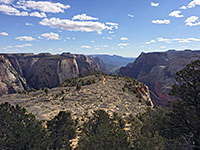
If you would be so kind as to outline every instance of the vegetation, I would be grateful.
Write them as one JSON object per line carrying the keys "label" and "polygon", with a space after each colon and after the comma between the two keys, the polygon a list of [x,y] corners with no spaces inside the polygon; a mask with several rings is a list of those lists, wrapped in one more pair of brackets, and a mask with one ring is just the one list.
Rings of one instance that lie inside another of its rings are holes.
{"label": "vegetation", "polygon": [[[77,150],[127,150],[200,150],[200,61],[198,60],[188,65],[176,74],[176,79],[177,83],[172,88],[170,95],[177,97],[176,101],[171,103],[167,111],[157,107],[154,108],[148,107],[145,113],[140,113],[135,116],[131,115],[127,118],[123,118],[115,113],[111,116],[103,110],[98,110],[94,112],[92,116],[84,116],[84,118],[76,118],[76,121],[73,120],[70,112],[61,112],[51,120],[46,123],[47,128],[44,128],[44,124],[36,119],[33,115],[29,113],[23,108],[19,106],[13,106],[7,103],[0,104],[0,149],[5,150],[20,149],[18,150],[33,149],[41,149],[48,150],[65,149],[69,150],[72,149],[70,141],[76,138],[76,130],[80,131]],[[133,87],[133,84],[139,84],[127,78],[125,90]],[[83,124],[78,123],[78,120],[82,120]],[[65,92],[61,90],[61,94]]]}
{"label": "vegetation", "polygon": [[98,110],[100,111],[95,111],[92,118],[91,118],[86,122],[85,122],[83,126],[81,140],[80,138],[79,145],[79,149],[82,150],[104,150],[102,149],[109,150],[119,150],[123,149],[124,150],[128,150],[130,145],[128,139],[127,141],[128,138],[124,130],[123,131],[123,127],[121,127],[119,121],[118,123],[115,119],[111,119],[108,114],[104,111],[102,110]]}
{"label": "vegetation", "polygon": [[12,150],[16,150],[16,149],[20,150],[24,150],[31,149],[29,150],[36,149],[45,149],[49,143],[46,141],[47,137],[47,133],[43,126],[42,127],[42,123],[37,120],[36,119],[32,114],[27,113],[27,111],[23,108],[17,105],[15,107],[7,103],[5,103],[0,105],[0,149],[3,150],[8,150],[6,149]]}
{"label": "vegetation", "polygon": [[74,138],[75,138],[76,132],[75,123],[72,119],[71,117],[71,113],[69,112],[67,112],[61,111],[56,117],[51,120],[47,122],[47,128],[50,134],[49,133],[50,143],[50,149],[55,150],[59,149],[63,149],[70,150],[71,148],[70,143],[69,141]]}
{"label": "vegetation", "polygon": [[102,72],[98,71],[97,71],[93,73],[92,74],[85,77],[75,78],[70,78],[65,80],[60,86],[63,87],[69,87],[84,86],[94,84],[98,81],[102,80],[102,76],[106,76],[107,75]]}

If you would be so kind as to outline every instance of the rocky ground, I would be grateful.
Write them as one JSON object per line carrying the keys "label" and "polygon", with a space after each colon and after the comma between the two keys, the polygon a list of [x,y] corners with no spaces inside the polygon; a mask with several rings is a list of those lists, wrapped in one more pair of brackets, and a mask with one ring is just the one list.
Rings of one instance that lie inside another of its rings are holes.
{"label": "rocky ground", "polygon": [[[72,111],[72,116],[77,117],[82,117],[90,115],[94,110],[103,109],[111,115],[113,112],[117,112],[121,116],[125,117],[131,114],[136,114],[140,112],[144,112],[147,107],[149,107],[147,104],[147,99],[144,98],[149,95],[149,91],[145,89],[146,93],[142,93],[138,96],[139,93],[133,93],[127,90],[123,87],[126,83],[125,77],[108,76],[104,75],[97,77],[95,75],[91,75],[80,79],[83,80],[90,78],[96,82],[89,85],[82,86],[78,91],[76,86],[70,87],[66,85],[59,87],[46,90],[45,89],[27,93],[25,92],[21,94],[6,94],[0,97],[0,103],[7,102],[14,104],[18,104],[25,107],[29,111],[35,115],[38,119],[43,120],[47,120],[51,119],[61,111]],[[141,88],[145,86],[138,82],[137,87]]]}

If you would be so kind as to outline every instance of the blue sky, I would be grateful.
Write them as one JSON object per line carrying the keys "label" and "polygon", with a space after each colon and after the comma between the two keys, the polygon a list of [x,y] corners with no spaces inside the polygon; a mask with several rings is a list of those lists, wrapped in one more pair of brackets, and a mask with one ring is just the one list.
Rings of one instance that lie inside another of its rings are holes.
{"label": "blue sky", "polygon": [[64,52],[87,54],[115,54],[130,57],[136,57],[142,52],[148,52],[165,51],[170,49],[183,50],[185,49],[200,50],[200,0],[114,0],[37,0],[0,0],[0,53],[26,53],[31,52],[35,53],[48,52],[56,54]]}

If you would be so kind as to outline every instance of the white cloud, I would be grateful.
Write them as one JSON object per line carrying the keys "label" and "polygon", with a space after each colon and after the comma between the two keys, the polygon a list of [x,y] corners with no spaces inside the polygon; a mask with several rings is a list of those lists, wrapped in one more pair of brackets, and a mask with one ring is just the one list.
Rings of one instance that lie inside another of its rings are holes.
{"label": "white cloud", "polygon": [[75,16],[71,19],[74,20],[82,20],[80,21],[87,20],[97,20],[99,19],[94,17],[88,16],[85,14],[79,14]]}
{"label": "white cloud", "polygon": [[113,27],[117,29],[118,29],[118,23],[106,22],[106,25],[110,25],[113,29]]}
{"label": "white cloud", "polygon": [[179,8],[183,10],[187,9],[187,7],[186,6],[182,6],[182,7]]}
{"label": "white cloud", "polygon": [[129,14],[128,15],[129,17],[133,18],[134,16],[135,15]]}
{"label": "white cloud", "polygon": [[70,5],[64,5],[60,3],[55,3],[47,1],[30,1],[32,0],[28,1],[22,0],[16,3],[20,6],[19,7],[26,9],[25,10],[28,8],[30,8],[34,10],[39,10],[43,12],[54,13],[58,13],[62,12],[63,13],[65,9],[71,8],[70,7]]}
{"label": "white cloud", "polygon": [[59,35],[56,33],[51,32],[49,33],[45,33],[40,36],[42,36],[48,39],[49,40],[59,40]]}
{"label": "white cloud", "polygon": [[152,23],[157,24],[170,24],[170,20],[152,20]]}
{"label": "white cloud", "polygon": [[28,12],[22,11],[24,12],[20,12],[13,14],[7,14],[9,15],[22,16],[28,16],[29,15]]}
{"label": "white cloud", "polygon": [[186,25],[191,26],[195,26],[200,25],[200,21],[198,21],[198,17],[196,16],[190,16],[192,17],[188,17],[185,21]]}
{"label": "white cloud", "polygon": [[14,38],[21,41],[31,41],[35,40],[35,39],[29,36],[23,36],[19,37]]}
{"label": "white cloud", "polygon": [[14,47],[20,48],[27,47],[31,47],[33,45],[31,44],[25,44],[21,45],[17,45]]}
{"label": "white cloud", "polygon": [[144,43],[147,44],[155,43],[155,40],[151,40],[151,41]]}
{"label": "white cloud", "polygon": [[44,26],[49,26],[53,28],[60,28],[64,30],[73,31],[90,32],[96,31],[99,34],[101,34],[103,30],[108,29],[108,30],[112,30],[112,27],[109,27],[104,24],[104,23],[88,21],[73,21],[66,19],[60,20],[62,19],[57,18],[53,18],[49,19],[46,18],[44,19],[39,23]]}
{"label": "white cloud", "polygon": [[185,9],[189,8],[193,8],[197,6],[198,5],[200,5],[200,0],[192,0],[186,7],[185,5],[180,8],[181,9],[185,10]]}
{"label": "white cloud", "polygon": [[181,15],[181,11],[174,11],[170,13],[169,16],[179,18],[183,17],[185,16]]}
{"label": "white cloud", "polygon": [[157,41],[161,42],[170,43],[174,41],[177,41],[179,43],[185,43],[196,42],[200,42],[200,39],[196,38],[178,38],[170,39],[158,38]]}
{"label": "white cloud", "polygon": [[0,3],[10,4],[15,0],[0,0]]}
{"label": "white cloud", "polygon": [[2,12],[8,15],[23,16],[28,16],[28,12],[23,12],[25,11],[21,12],[15,8],[11,6],[7,5],[3,5],[5,4],[1,5],[0,6],[0,12]]}
{"label": "white cloud", "polygon": [[10,35],[9,34],[5,32],[1,32],[0,35],[6,36]]}
{"label": "white cloud", "polygon": [[13,7],[6,5],[0,5],[0,11],[5,13],[6,14],[15,13],[19,13],[19,10],[18,10]]}
{"label": "white cloud", "polygon": [[158,38],[156,39],[160,42],[171,43],[171,40],[170,39]]}
{"label": "white cloud", "polygon": [[159,3],[157,3],[151,2],[151,6],[154,7],[158,7],[159,5]]}
{"label": "white cloud", "polygon": [[37,12],[34,12],[30,13],[30,16],[35,17],[43,18],[47,17],[45,13],[43,12],[41,13]]}
{"label": "white cloud", "polygon": [[118,44],[119,47],[128,46],[130,44],[128,43],[122,43]]}
{"label": "white cloud", "polygon": [[114,32],[113,31],[109,31],[109,34],[114,34]]}
{"label": "white cloud", "polygon": [[200,5],[200,0],[194,0],[190,2],[187,7],[190,8],[192,8],[196,6],[196,5]]}
{"label": "white cloud", "polygon": [[26,26],[35,26],[31,23],[25,23]]}
{"label": "white cloud", "polygon": [[126,37],[122,37],[119,39],[124,41],[129,39]]}
{"label": "white cloud", "polygon": [[90,49],[92,47],[90,46],[81,46],[81,48]]}
{"label": "white cloud", "polygon": [[200,42],[200,39],[194,38],[188,38],[184,39],[179,39],[178,42],[181,43],[189,43],[194,41],[195,42]]}

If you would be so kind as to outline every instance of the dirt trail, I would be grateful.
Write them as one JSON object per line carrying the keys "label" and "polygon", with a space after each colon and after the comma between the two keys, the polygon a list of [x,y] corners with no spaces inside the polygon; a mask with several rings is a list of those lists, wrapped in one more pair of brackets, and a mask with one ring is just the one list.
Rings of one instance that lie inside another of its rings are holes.
{"label": "dirt trail", "polygon": [[103,84],[105,84],[106,78],[103,76],[102,75],[103,80]]}

